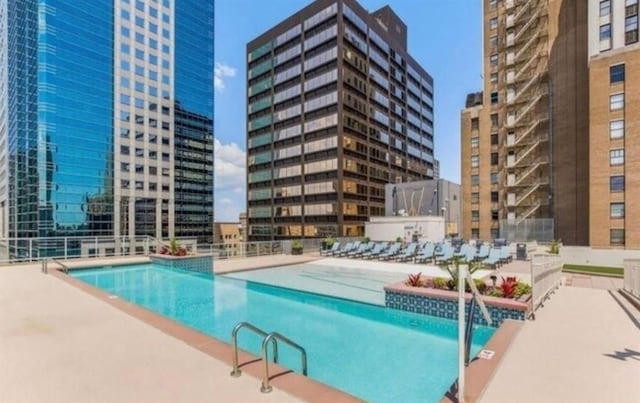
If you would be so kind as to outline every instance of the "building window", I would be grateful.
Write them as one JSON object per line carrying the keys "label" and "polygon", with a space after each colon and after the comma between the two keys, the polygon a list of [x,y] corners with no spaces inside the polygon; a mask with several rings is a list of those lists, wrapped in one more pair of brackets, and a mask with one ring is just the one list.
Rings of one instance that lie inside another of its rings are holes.
{"label": "building window", "polygon": [[471,238],[474,239],[478,239],[479,237],[479,229],[477,228],[473,228],[471,231]]}
{"label": "building window", "polygon": [[479,156],[477,155],[471,157],[471,167],[474,168],[478,167],[479,165]]}
{"label": "building window", "polygon": [[610,206],[610,217],[613,218],[624,218],[624,203],[620,202],[615,202],[617,203],[611,203]]}
{"label": "building window", "polygon": [[479,203],[479,194],[478,192],[475,192],[471,193],[471,203]]}
{"label": "building window", "polygon": [[497,6],[497,0],[489,0],[489,5],[492,10],[496,8]]}
{"label": "building window", "polygon": [[610,69],[610,83],[612,84],[620,82],[623,82],[625,79],[625,65],[623,64],[617,64],[619,65],[611,66]]}
{"label": "building window", "polygon": [[619,110],[624,108],[624,93],[618,93],[620,94],[615,94],[610,96],[610,109],[611,111],[615,110]]}
{"label": "building window", "polygon": [[490,95],[491,104],[497,104],[499,100],[498,92],[492,92]]}
{"label": "building window", "polygon": [[492,210],[491,213],[491,218],[494,222],[495,221],[499,220],[499,211],[497,210]]}
{"label": "building window", "polygon": [[496,133],[492,134],[491,135],[490,137],[491,145],[498,145],[498,134]]}
{"label": "building window", "polygon": [[497,84],[499,80],[498,79],[498,73],[496,72],[494,72],[490,74],[490,82],[493,84]]}
{"label": "building window", "polygon": [[490,37],[490,45],[492,48],[496,48],[498,45],[498,36],[496,35],[494,35]]}
{"label": "building window", "polygon": [[472,118],[471,121],[471,129],[474,130],[478,130],[479,128],[479,118]]}
{"label": "building window", "polygon": [[611,229],[610,232],[610,241],[611,245],[622,246],[626,245],[625,244],[625,230],[623,229]]}
{"label": "building window", "polygon": [[617,165],[624,164],[624,149],[613,149],[615,150],[610,150],[610,165]]}
{"label": "building window", "polygon": [[611,6],[611,1],[609,0],[602,0],[604,1],[600,1],[600,17],[608,16],[610,14]]}
{"label": "building window", "polygon": [[471,140],[471,147],[474,148],[478,148],[479,146],[479,137],[472,137]]}
{"label": "building window", "polygon": [[498,165],[499,159],[498,153],[491,153],[491,165]]}
{"label": "building window", "polygon": [[498,182],[498,174],[497,172],[493,172],[492,174],[491,172],[491,184],[497,184]]}
{"label": "building window", "polygon": [[491,202],[495,203],[499,202],[499,193],[494,191],[495,192],[491,192]]}
{"label": "building window", "polygon": [[613,120],[615,121],[610,121],[610,138],[612,139],[616,139],[623,138],[624,136],[624,120]]}
{"label": "building window", "polygon": [[626,45],[638,42],[638,7],[636,3],[635,8],[636,14],[625,17],[625,43]]}
{"label": "building window", "polygon": [[479,210],[472,210],[472,221],[479,221],[480,216],[479,215]]}
{"label": "building window", "polygon": [[625,189],[625,176],[623,175],[618,175],[616,176],[611,176],[610,179],[610,191],[613,192],[623,192]]}
{"label": "building window", "polygon": [[492,114],[491,117],[491,124],[492,128],[494,128],[498,127],[499,122],[498,115],[499,114]]}
{"label": "building window", "polygon": [[498,26],[498,21],[497,17],[495,17],[490,19],[490,29],[496,29]]}
{"label": "building window", "polygon": [[479,183],[479,175],[471,175],[471,185],[478,185]]}
{"label": "building window", "polygon": [[611,37],[611,24],[607,24],[600,26],[600,41],[609,41]]}
{"label": "building window", "polygon": [[493,68],[494,67],[498,65],[498,55],[496,54],[494,54],[490,56],[490,64]]}

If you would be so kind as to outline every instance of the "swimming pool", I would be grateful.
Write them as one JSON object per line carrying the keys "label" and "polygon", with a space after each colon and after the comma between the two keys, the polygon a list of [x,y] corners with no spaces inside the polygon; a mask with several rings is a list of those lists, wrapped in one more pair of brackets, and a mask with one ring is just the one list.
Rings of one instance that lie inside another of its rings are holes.
{"label": "swimming pool", "polygon": [[[267,331],[277,331],[302,345],[307,351],[310,377],[368,401],[379,402],[438,402],[457,376],[457,322],[395,310],[377,306],[218,276],[192,273],[149,264],[112,268],[72,271],[71,275],[87,283],[224,341],[230,343],[231,330],[238,322],[247,321]],[[298,353],[282,345],[280,354],[281,364],[300,373],[300,362]],[[247,332],[240,332],[239,347],[259,355],[261,338]],[[476,328],[472,350],[474,356],[488,340],[495,329],[480,326]],[[256,390],[260,384],[256,379]]]}

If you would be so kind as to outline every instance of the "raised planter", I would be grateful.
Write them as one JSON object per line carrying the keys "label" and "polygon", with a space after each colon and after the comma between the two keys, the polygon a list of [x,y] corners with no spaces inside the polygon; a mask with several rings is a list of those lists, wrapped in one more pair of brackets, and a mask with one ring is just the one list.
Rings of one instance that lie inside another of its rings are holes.
{"label": "raised planter", "polygon": [[[458,292],[445,290],[421,287],[411,287],[401,282],[388,285],[384,287],[385,293],[385,305],[390,308],[450,319],[458,319]],[[486,296],[481,296],[493,320],[492,327],[499,327],[505,319],[525,320],[530,308],[530,303],[511,299]],[[481,325],[487,325],[477,305],[473,323]],[[467,311],[472,297],[470,293],[465,293]]]}
{"label": "raised planter", "polygon": [[201,273],[213,273],[213,254],[203,254],[183,256],[176,256],[155,254],[150,256],[151,262],[157,264],[169,267],[173,269],[178,269]]}

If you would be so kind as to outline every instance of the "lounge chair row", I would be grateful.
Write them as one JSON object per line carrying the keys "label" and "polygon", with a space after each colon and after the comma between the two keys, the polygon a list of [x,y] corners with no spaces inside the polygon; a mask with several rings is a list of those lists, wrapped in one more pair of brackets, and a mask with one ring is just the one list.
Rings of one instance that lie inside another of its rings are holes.
{"label": "lounge chair row", "polygon": [[483,245],[478,249],[468,244],[463,244],[457,253],[452,245],[445,243],[436,244],[428,242],[422,245],[416,242],[410,243],[403,249],[400,242],[389,244],[385,242],[372,242],[366,243],[355,241],[341,246],[340,242],[335,242],[330,250],[321,251],[321,255],[339,257],[403,261],[413,261],[417,263],[431,263],[440,264],[450,262],[455,256],[466,261],[481,262],[485,265],[495,268],[504,263],[511,261],[511,256],[507,247],[491,248],[487,245]]}

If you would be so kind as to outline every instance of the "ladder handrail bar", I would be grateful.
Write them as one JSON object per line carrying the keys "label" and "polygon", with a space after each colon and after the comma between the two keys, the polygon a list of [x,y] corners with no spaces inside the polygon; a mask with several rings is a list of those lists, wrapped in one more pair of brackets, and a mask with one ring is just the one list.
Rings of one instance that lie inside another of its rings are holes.
{"label": "ladder handrail bar", "polygon": [[307,377],[307,357],[306,350],[301,346],[290,339],[277,332],[272,332],[265,337],[262,344],[262,358],[264,365],[264,374],[261,387],[261,392],[266,393],[270,392],[272,388],[269,383],[269,370],[268,353],[267,348],[269,341],[278,339],[293,348],[297,349],[301,353],[302,369],[303,375]]}
{"label": "ladder handrail bar", "polygon": [[54,258],[49,258],[51,259],[46,259],[45,268],[47,269],[46,272],[48,272],[48,267],[46,266],[48,262],[48,260],[52,260],[51,261],[59,264],[63,268],[63,272],[66,274],[68,274],[68,266],[67,266],[61,262]]}
{"label": "ladder handrail bar", "polygon": [[[231,373],[232,377],[239,377],[241,374],[241,370],[239,369],[238,358],[238,354],[237,335],[241,329],[245,328],[265,338],[269,335],[266,332],[248,322],[241,322],[236,325],[232,331],[232,361],[233,369]],[[273,338],[273,351],[274,349],[273,358],[275,363],[279,362],[278,361],[278,353],[277,340]],[[264,338],[263,340],[263,346],[264,344]]]}

